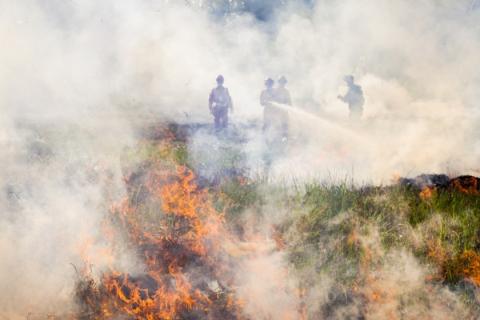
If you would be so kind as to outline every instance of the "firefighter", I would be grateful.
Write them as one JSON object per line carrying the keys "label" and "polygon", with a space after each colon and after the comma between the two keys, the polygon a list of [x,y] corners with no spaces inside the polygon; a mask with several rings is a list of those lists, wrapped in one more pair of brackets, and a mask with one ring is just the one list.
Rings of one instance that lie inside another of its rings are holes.
{"label": "firefighter", "polygon": [[260,99],[260,103],[264,108],[264,127],[263,125],[264,130],[271,126],[273,119],[275,115],[275,108],[272,104],[275,100],[274,80],[270,78],[267,78],[264,83],[266,88],[261,92]]}
{"label": "firefighter", "polygon": [[364,98],[362,88],[354,82],[354,78],[351,74],[344,77],[344,81],[347,83],[348,89],[347,93],[343,96],[339,95],[338,98],[344,102],[348,104],[350,113],[349,115],[350,119],[355,120],[359,120],[363,113]]}
{"label": "firefighter", "polygon": [[271,101],[272,103],[275,99],[274,80],[270,78],[267,78],[264,83],[266,88],[261,92],[260,99],[260,104],[264,107],[272,106],[271,105]]}
{"label": "firefighter", "polygon": [[224,76],[220,75],[216,77],[217,87],[212,90],[209,97],[209,109],[211,113],[214,117],[214,125],[216,130],[218,131],[222,129],[227,128],[228,124],[228,114],[229,110],[233,112],[233,105],[231,97],[227,88],[223,86],[224,82]]}
{"label": "firefighter", "polygon": [[282,76],[277,80],[278,86],[275,90],[275,101],[281,104],[289,105],[290,106],[292,105],[291,98],[289,91],[286,87],[287,81],[287,79],[283,76]]}
{"label": "firefighter", "polygon": [[[277,80],[278,86],[274,91],[274,101],[280,104],[290,106],[292,105],[291,101],[291,97],[288,89],[286,88],[287,80],[283,75]],[[285,109],[277,108],[276,113],[276,122],[279,133],[282,137],[282,141],[286,140],[288,136],[288,113]]]}

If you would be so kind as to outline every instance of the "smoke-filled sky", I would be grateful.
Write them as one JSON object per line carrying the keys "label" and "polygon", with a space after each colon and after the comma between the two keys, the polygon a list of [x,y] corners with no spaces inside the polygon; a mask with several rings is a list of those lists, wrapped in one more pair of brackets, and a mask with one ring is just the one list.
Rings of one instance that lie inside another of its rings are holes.
{"label": "smoke-filled sky", "polygon": [[[120,182],[121,151],[135,141],[134,126],[150,119],[211,122],[206,100],[218,74],[223,74],[235,105],[233,124],[262,119],[262,110],[258,101],[265,77],[287,76],[295,110],[291,112],[292,131],[303,141],[274,165],[273,172],[281,176],[311,177],[329,175],[351,175],[360,181],[387,182],[395,175],[406,176],[424,172],[479,173],[480,133],[476,125],[479,114],[480,86],[479,60],[480,46],[480,11],[474,0],[342,1],[250,1],[58,0],[0,0],[0,38],[3,44],[0,56],[0,137],[2,167],[0,171],[0,257],[0,314],[21,314],[30,305],[34,308],[49,296],[52,308],[68,298],[73,280],[70,263],[78,261],[74,248],[87,235],[96,237],[106,193],[114,199],[123,193]],[[336,98],[345,89],[342,77],[352,73],[365,92],[365,114],[360,124],[349,123],[347,106]],[[88,176],[88,169],[110,177],[108,188]],[[259,141],[253,139],[246,147],[255,164]]]}
{"label": "smoke-filled sky", "polygon": [[[217,74],[224,73],[240,116],[259,117],[258,96],[266,76],[287,75],[292,94],[299,107],[312,100],[324,109],[341,114],[346,108],[336,100],[343,74],[352,73],[365,88],[369,106],[365,108],[368,116],[390,108],[405,109],[414,102],[459,103],[466,107],[473,107],[478,96],[478,78],[475,66],[478,49],[478,10],[471,10],[471,1],[395,1],[381,5],[375,1],[318,1],[315,6],[298,1],[226,1],[194,2],[190,5],[161,1],[43,1],[2,2],[2,37],[9,46],[2,53],[3,66],[2,79],[2,106],[11,110],[58,115],[76,112],[83,114],[118,109],[118,105],[133,103],[148,106],[158,113],[176,114],[191,113],[208,116],[205,112],[205,100]],[[233,13],[227,14],[218,8],[230,8]],[[26,97],[23,93],[27,87],[30,94]],[[41,108],[33,105],[44,102]]]}

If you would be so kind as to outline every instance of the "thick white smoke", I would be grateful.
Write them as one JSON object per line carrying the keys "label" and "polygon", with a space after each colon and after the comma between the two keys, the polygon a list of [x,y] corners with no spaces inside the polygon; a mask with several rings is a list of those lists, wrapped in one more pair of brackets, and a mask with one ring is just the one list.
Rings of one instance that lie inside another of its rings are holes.
{"label": "thick white smoke", "polygon": [[[0,36],[5,46],[0,52],[0,136],[2,168],[0,172],[0,244],[0,315],[13,319],[24,317],[30,311],[51,312],[70,299],[74,276],[71,265],[80,262],[78,246],[87,237],[97,238],[108,201],[121,196],[121,154],[135,139],[134,129],[140,123],[155,118],[183,121],[211,121],[206,101],[217,74],[224,74],[235,104],[234,123],[261,118],[263,112],[257,100],[266,76],[286,75],[297,112],[291,112],[292,131],[300,142],[274,164],[273,171],[282,176],[324,176],[325,172],[350,173],[360,180],[388,181],[393,174],[406,175],[427,171],[476,172],[479,152],[476,124],[479,97],[478,54],[480,50],[479,11],[468,1],[318,1],[314,4],[268,1],[177,3],[162,1],[27,0],[23,1],[1,0],[0,5]],[[366,100],[364,120],[358,126],[347,122],[347,107],[335,98],[342,89],[342,75],[353,73],[364,89]],[[254,164],[262,156],[254,136],[248,146]]]}

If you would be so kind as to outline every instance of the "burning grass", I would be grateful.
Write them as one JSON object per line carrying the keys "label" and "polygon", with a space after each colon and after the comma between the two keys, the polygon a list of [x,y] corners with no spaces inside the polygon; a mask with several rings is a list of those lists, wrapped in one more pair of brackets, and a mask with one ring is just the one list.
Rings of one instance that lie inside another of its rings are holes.
{"label": "burning grass", "polygon": [[[222,215],[213,209],[208,193],[197,186],[192,172],[185,167],[180,166],[172,173],[169,168],[159,165],[146,171],[142,183],[136,187],[143,190],[142,201],[135,192],[112,210],[113,219],[118,227],[117,230],[128,237],[128,241],[135,249],[139,258],[143,264],[144,272],[134,275],[113,270],[103,274],[99,282],[87,277],[77,286],[77,296],[82,308],[81,313],[90,319],[116,319],[121,316],[136,319],[194,319],[210,317],[236,319],[236,304],[227,288],[231,281],[232,276],[222,267],[229,265],[221,245],[227,238]],[[162,211],[157,215],[156,223],[149,223],[143,216],[147,202],[157,202]],[[127,183],[134,182],[127,179]]]}
{"label": "burning grass", "polygon": [[[263,310],[261,305],[249,296],[245,283],[262,275],[264,270],[254,270],[259,265],[271,269],[268,287],[281,292],[278,299],[285,299],[286,291],[296,298],[288,303],[289,307],[275,313],[294,319],[304,311],[297,305],[296,286],[283,283],[287,268],[279,258],[284,247],[274,231],[262,233],[256,228],[239,230],[225,220],[225,212],[239,210],[234,205],[248,206],[252,190],[244,192],[244,202],[230,197],[225,184],[224,192],[217,188],[209,189],[198,184],[199,178],[187,167],[173,162],[155,158],[135,164],[132,171],[124,177],[129,196],[112,208],[108,223],[114,234],[110,236],[111,240],[123,239],[136,254],[142,270],[134,273],[125,272],[112,267],[98,278],[88,272],[83,272],[77,286],[76,295],[79,307],[79,318],[86,319],[251,319],[252,313],[261,313],[265,319],[272,318],[273,310]],[[230,182],[246,188],[250,186],[242,176],[232,177]],[[257,286],[255,281],[247,286]],[[86,258],[87,263],[92,263],[92,259]],[[274,268],[269,264],[273,262],[277,264]],[[159,149],[166,146],[159,144]]]}
{"label": "burning grass", "polygon": [[[437,187],[418,190],[409,186],[377,187],[356,187],[347,183],[337,184],[310,183],[293,188],[271,183],[265,179],[252,180],[239,175],[224,175],[222,179],[206,180],[196,176],[188,166],[190,157],[185,144],[168,135],[169,139],[143,143],[136,157],[140,158],[126,178],[128,197],[113,208],[110,220],[119,237],[126,237],[142,264],[143,271],[132,274],[112,269],[97,279],[85,274],[77,286],[77,298],[80,307],[79,318],[84,319],[260,319],[282,318],[276,310],[259,304],[258,294],[290,307],[283,312],[283,319],[338,319],[349,318],[431,319],[437,316],[473,318],[479,315],[477,295],[465,294],[464,281],[470,281],[476,293],[480,284],[479,232],[480,228],[480,199],[476,192],[478,185],[471,179],[454,179],[448,188]],[[276,266],[267,274],[277,274],[268,290],[245,290],[241,285],[261,286],[256,277],[271,265],[263,265],[274,260]],[[237,270],[243,270],[243,279],[239,279]],[[222,172],[241,172],[223,168]],[[287,283],[293,278],[295,284]],[[268,229],[268,236],[262,230]]]}

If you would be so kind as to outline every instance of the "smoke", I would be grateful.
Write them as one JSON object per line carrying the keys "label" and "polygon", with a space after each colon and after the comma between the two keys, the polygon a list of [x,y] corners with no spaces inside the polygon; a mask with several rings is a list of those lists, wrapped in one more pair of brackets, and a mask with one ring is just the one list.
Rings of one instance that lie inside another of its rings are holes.
{"label": "smoke", "polygon": [[[295,109],[288,110],[292,134],[288,152],[274,160],[270,175],[281,178],[296,176],[305,178],[335,176],[342,179],[347,176],[359,182],[389,183],[392,177],[414,175],[424,172],[477,173],[478,148],[476,123],[479,79],[475,69],[476,58],[479,47],[478,30],[474,23],[479,10],[471,10],[470,1],[452,3],[448,2],[428,3],[397,2],[379,5],[373,2],[355,3],[349,1],[329,2],[318,1],[312,8],[292,3],[285,4],[276,11],[271,23],[257,22],[249,15],[235,14],[206,25],[204,31],[215,40],[209,46],[211,55],[190,58],[205,65],[213,58],[211,73],[196,76],[209,86],[188,91],[190,95],[198,93],[194,104],[204,110],[206,96],[213,83],[214,75],[221,72],[225,75],[235,104],[235,112],[231,117],[236,123],[251,119],[262,120],[262,109],[258,101],[263,79],[267,76],[287,75]],[[348,107],[337,99],[337,95],[345,90],[342,79],[344,74],[353,74],[363,89],[366,100],[364,116],[360,124],[348,122]],[[262,132],[256,131],[246,148],[253,164],[267,151],[255,146],[262,145]]]}
{"label": "smoke", "polygon": [[[156,119],[172,119],[178,122],[211,122],[206,100],[217,74],[224,74],[234,102],[233,124],[239,125],[248,121],[261,121],[262,113],[258,100],[265,76],[287,75],[294,103],[291,115],[292,146],[286,153],[272,160],[271,175],[279,177],[351,176],[358,181],[388,182],[393,175],[411,175],[422,172],[477,173],[479,150],[476,127],[480,80],[477,70],[480,41],[478,25],[479,11],[468,1],[392,1],[384,4],[373,1],[319,1],[315,2],[269,1],[175,3],[167,1],[67,1],[47,0],[0,1],[0,37],[6,45],[0,53],[0,136],[1,154],[0,279],[0,314],[13,319],[24,316],[27,310],[46,312],[62,310],[70,298],[75,275],[70,264],[79,265],[85,238],[93,239],[92,252],[102,251],[101,222],[111,202],[124,194],[121,181],[123,151],[137,141],[137,128]],[[366,101],[364,118],[359,125],[347,121],[347,107],[335,97],[342,91],[342,76],[352,73],[364,90]],[[246,131],[245,162],[255,172],[262,168],[265,150],[258,126]],[[210,134],[198,134],[190,145],[192,150],[206,149],[212,139]],[[95,260],[95,268],[100,270],[109,264],[108,258]],[[267,263],[261,259],[246,265],[254,269]],[[282,304],[285,298],[279,295],[271,305]],[[244,283],[256,285],[256,278],[246,278]],[[118,262],[124,268],[135,263]],[[278,267],[279,261],[275,255],[272,264]]]}
{"label": "smoke", "polygon": [[[387,182],[394,175],[412,175],[422,172],[477,172],[474,163],[478,157],[475,122],[477,116],[478,76],[472,70],[479,47],[478,30],[472,23],[478,12],[467,11],[467,3],[422,3],[397,2],[380,5],[372,2],[356,3],[346,2],[318,3],[311,18],[293,15],[286,19],[276,38],[276,45],[286,44],[280,52],[283,69],[297,70],[289,77],[295,105],[301,108],[309,87],[312,96],[326,115],[335,117],[329,121],[353,131],[354,135],[364,140],[355,139],[314,119],[309,120],[292,110],[293,126],[298,125],[308,136],[308,147],[294,150],[295,157],[289,158],[279,164],[278,171],[296,173],[298,166],[312,175],[319,171],[336,169],[361,181]],[[346,122],[346,108],[337,98],[341,75],[353,73],[364,90],[366,101],[364,119],[360,125]],[[334,151],[344,153],[339,156],[329,150],[328,142],[335,145]],[[337,166],[331,163],[331,158],[336,158]]]}

